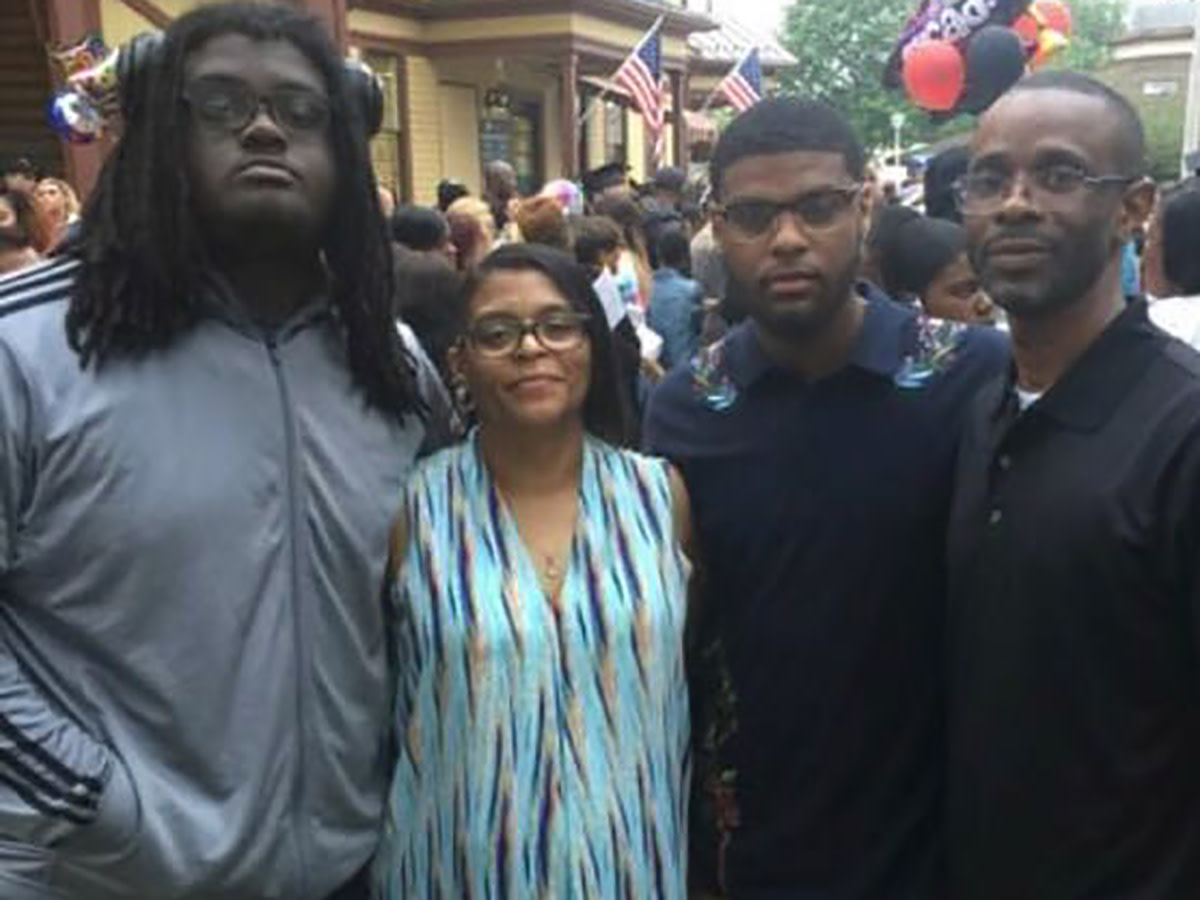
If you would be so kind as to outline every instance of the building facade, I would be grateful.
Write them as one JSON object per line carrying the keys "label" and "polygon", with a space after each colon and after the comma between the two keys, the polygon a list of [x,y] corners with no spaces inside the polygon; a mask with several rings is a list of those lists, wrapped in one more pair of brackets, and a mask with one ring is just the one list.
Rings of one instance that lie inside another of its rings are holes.
{"label": "building facade", "polygon": [[[718,66],[731,66],[740,48],[755,40],[746,30],[713,20],[704,0],[668,2],[652,0],[290,0],[320,16],[349,55],[363,59],[381,77],[386,95],[382,130],[371,146],[377,178],[403,200],[432,203],[439,180],[454,176],[478,192],[485,163],[502,158],[514,164],[523,188],[530,192],[551,178],[575,176],[604,162],[625,161],[636,179],[646,177],[653,162],[640,115],[608,80],[658,16],[664,17],[664,67],[669,84],[669,109],[664,162],[686,165],[693,136],[710,139],[711,123],[695,113],[697,91],[708,91]],[[73,42],[88,33],[101,34],[109,46],[118,46],[142,31],[165,27],[172,19],[205,0],[2,0],[0,23],[0,154],[33,156],[48,171],[65,171],[84,191],[95,179],[105,146],[62,146],[45,125],[45,107],[55,79],[45,47]],[[763,57],[768,76],[789,60],[773,46]],[[706,48],[719,35],[719,53]]]}
{"label": "building facade", "polygon": [[1195,4],[1189,0],[1151,0],[1132,5],[1124,34],[1111,45],[1111,60],[1100,73],[1104,80],[1120,91],[1138,108],[1146,128],[1151,169],[1158,178],[1171,179],[1178,175],[1182,148],[1190,70],[1195,43],[1194,38]]}

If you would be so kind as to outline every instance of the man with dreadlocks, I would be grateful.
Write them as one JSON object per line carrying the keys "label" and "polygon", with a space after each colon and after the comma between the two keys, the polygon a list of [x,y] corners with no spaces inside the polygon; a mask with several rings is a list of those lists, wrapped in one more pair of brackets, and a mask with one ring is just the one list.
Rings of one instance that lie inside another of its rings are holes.
{"label": "man with dreadlocks", "polygon": [[412,363],[391,322],[389,248],[369,163],[363,114],[336,48],[315,22],[285,6],[207,6],[176,20],[123,101],[125,124],[74,242],[61,258],[0,280],[0,896],[7,900],[256,900],[366,897],[360,873],[374,852],[386,786],[387,662],[381,594],[389,522],[402,480],[433,426],[420,395],[427,363]]}

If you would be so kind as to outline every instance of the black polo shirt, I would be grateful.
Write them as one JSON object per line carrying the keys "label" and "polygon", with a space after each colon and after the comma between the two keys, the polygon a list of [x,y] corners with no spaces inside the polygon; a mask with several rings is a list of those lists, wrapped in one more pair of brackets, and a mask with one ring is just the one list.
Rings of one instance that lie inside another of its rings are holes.
{"label": "black polo shirt", "polygon": [[699,886],[714,889],[721,880],[733,899],[932,900],[940,896],[941,712],[945,588],[944,545],[958,435],[971,396],[1008,364],[1003,336],[960,326],[933,328],[915,312],[872,291],[852,362],[832,376],[811,384],[772,365],[763,354],[753,322],[737,327],[711,358],[672,373],[651,399],[646,426],[648,444],[680,465],[691,495],[699,545],[707,571],[711,635],[693,684],[698,787],[694,809],[692,871]]}
{"label": "black polo shirt", "polygon": [[948,845],[951,895],[957,900],[1076,900],[1087,898],[1178,900],[1200,897],[1200,672],[1197,664],[1200,606],[1200,356],[1151,325],[1140,301],[1123,312],[1060,382],[1021,414],[1010,383],[999,382],[982,394],[964,439],[950,540],[952,580]]}

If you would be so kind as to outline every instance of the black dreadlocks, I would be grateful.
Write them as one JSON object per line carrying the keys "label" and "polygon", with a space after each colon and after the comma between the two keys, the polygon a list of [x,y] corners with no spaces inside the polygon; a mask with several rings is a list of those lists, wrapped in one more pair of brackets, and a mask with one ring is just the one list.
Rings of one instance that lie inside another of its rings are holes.
{"label": "black dreadlocks", "polygon": [[302,52],[321,73],[331,99],[330,136],[340,191],[321,243],[331,280],[331,304],[344,335],[351,373],[371,404],[396,416],[422,411],[412,364],[398,336],[392,316],[391,250],[379,206],[360,107],[352,97],[340,54],[317,21],[286,6],[238,3],[202,7],[177,19],[166,32],[150,72],[140,72],[135,90],[125,98],[124,133],[105,165],[98,184],[84,212],[80,238],[68,251],[85,263],[67,315],[68,337],[84,368],[113,356],[143,353],[165,347],[197,320],[207,264],[205,246],[191,204],[191,188],[184,161],[188,123],[181,97],[185,59],[209,40],[224,34],[241,34],[258,41],[285,40]]}

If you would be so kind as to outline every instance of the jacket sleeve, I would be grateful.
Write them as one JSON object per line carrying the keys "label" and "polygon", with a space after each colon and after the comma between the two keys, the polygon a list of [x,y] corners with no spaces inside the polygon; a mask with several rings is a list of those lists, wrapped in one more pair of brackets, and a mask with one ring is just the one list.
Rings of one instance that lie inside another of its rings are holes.
{"label": "jacket sleeve", "polygon": [[14,602],[12,582],[22,518],[31,495],[36,468],[32,450],[35,419],[33,395],[10,348],[0,341],[0,835],[30,844],[53,847],[64,843],[98,849],[116,847],[134,833],[138,819],[137,802],[128,774],[116,756],[55,707],[27,673],[13,649],[16,645],[9,605]]}

